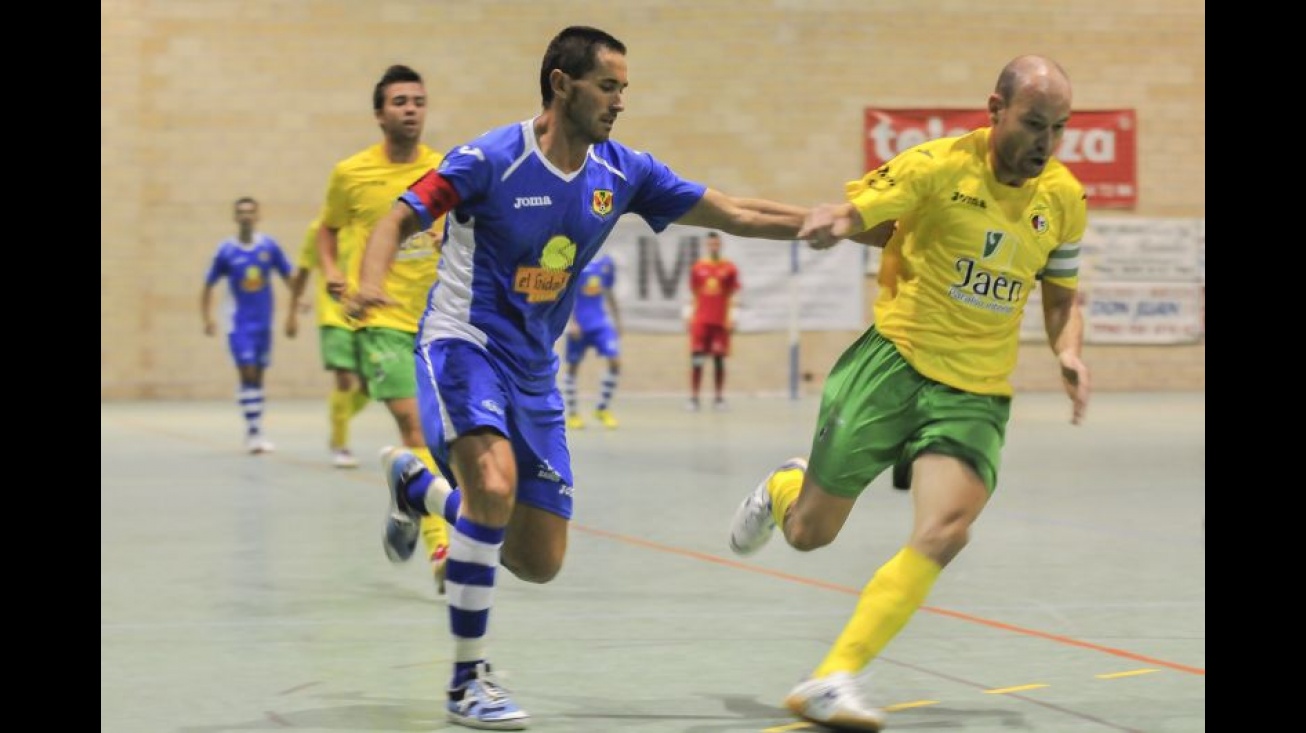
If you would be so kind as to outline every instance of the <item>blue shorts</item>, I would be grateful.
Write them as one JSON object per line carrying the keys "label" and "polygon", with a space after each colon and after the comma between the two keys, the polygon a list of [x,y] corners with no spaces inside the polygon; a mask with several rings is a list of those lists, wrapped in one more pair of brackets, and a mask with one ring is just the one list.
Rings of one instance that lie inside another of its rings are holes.
{"label": "blue shorts", "polygon": [[419,348],[416,367],[419,412],[427,444],[442,473],[452,483],[456,483],[449,461],[449,445],[458,437],[476,428],[490,427],[508,438],[515,453],[518,477],[516,501],[571,519],[574,483],[566,439],[564,403],[556,384],[541,392],[525,391],[509,379],[488,353],[476,344],[458,339],[441,339]]}
{"label": "blue shorts", "polygon": [[582,330],[578,338],[567,337],[565,359],[568,364],[575,364],[581,361],[588,349],[593,347],[597,353],[604,357],[611,359],[619,356],[619,337],[614,325],[606,323],[593,328]]}
{"label": "blue shorts", "polygon": [[270,363],[270,359],[272,339],[270,328],[261,330],[237,330],[228,334],[228,341],[230,352],[235,363],[238,367],[251,366],[267,367]]}

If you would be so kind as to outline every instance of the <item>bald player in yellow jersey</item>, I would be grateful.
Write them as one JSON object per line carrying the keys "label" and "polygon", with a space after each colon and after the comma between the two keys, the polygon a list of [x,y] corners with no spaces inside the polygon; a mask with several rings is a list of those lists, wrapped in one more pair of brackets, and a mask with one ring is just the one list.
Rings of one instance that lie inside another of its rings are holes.
{"label": "bald player in yellow jersey", "polygon": [[[347,264],[342,261],[341,252],[360,252],[377,221],[392,208],[397,197],[425,172],[440,165],[442,155],[421,142],[426,115],[427,96],[421,76],[408,66],[391,65],[373,88],[373,111],[384,140],[338,162],[330,174],[317,242],[328,293],[338,301],[357,290],[361,257],[353,256]],[[383,286],[393,303],[369,310],[358,326],[359,372],[372,399],[383,402],[395,420],[402,445],[414,453],[438,476],[438,470],[426,445],[418,413],[414,349],[419,320],[425,308],[427,295],[436,279],[444,221],[441,217],[428,229],[405,240],[392,260]],[[448,531],[441,516],[422,518],[422,534],[440,593],[444,591],[444,562],[448,547]],[[409,558],[390,555],[396,563]]]}
{"label": "bald player in yellow jersey", "polygon": [[1090,390],[1088,370],[1082,359],[1082,318],[1076,302],[1080,239],[1086,227],[1086,199],[1080,182],[1054,156],[1071,113],[1071,85],[1062,67],[1047,58],[1022,55],[1003,68],[987,105],[992,125],[964,135],[921,143],[846,186],[847,202],[813,208],[799,236],[821,249],[845,238],[884,248],[873,326],[841,356],[828,375],[808,459],[793,458],[773,470],[741,504],[732,523],[730,545],[740,555],[758,551],[779,525],[788,545],[805,552],[834,541],[863,489],[886,470],[899,465],[913,495],[914,521],[908,542],[872,575],[842,633],[809,676],[788,694],[785,706],[804,720],[859,731],[881,731],[886,714],[862,701],[854,676],[875,659],[921,606],[939,574],[967,543],[969,530],[995,489],[1013,392],[1010,377],[1016,364],[1020,320],[1031,293],[1040,285],[1047,338],[1058,360],[1064,388],[1072,403],[1072,424],[1082,421]]}
{"label": "bald player in yellow jersey", "polygon": [[[357,468],[358,462],[349,445],[349,422],[371,401],[360,381],[356,340],[356,324],[345,314],[343,306],[329,295],[324,277],[319,276],[312,308],[317,314],[320,354],[324,368],[333,374],[333,386],[328,401],[330,430],[329,447],[333,464],[338,468]],[[296,270],[291,279],[291,301],[284,329],[288,337],[293,338],[298,334],[298,313],[309,306],[302,301],[306,286],[314,271],[319,270],[319,257],[317,241],[320,219],[316,219],[308,226],[296,263]],[[342,250],[341,259],[347,262],[350,255]]]}

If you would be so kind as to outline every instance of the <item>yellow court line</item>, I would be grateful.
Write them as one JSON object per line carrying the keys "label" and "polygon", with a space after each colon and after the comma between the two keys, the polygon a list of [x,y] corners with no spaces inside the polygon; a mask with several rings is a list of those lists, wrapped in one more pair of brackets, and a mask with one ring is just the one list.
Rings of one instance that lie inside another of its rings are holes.
{"label": "yellow court line", "polygon": [[887,706],[883,709],[887,712],[894,712],[913,708],[924,707],[939,704],[941,701],[933,700],[919,700],[915,701],[895,704]]}
{"label": "yellow court line", "polygon": [[797,730],[810,729],[816,727],[812,724],[807,722],[799,722],[770,728],[763,729],[762,733],[785,733]]}
{"label": "yellow court line", "polygon": [[988,690],[984,690],[985,694],[1006,694],[1047,687],[1050,685],[1039,683],[1031,684],[1004,688],[999,688]]}
{"label": "yellow court line", "polygon": [[1099,679],[1112,679],[1135,676],[1159,672],[1160,670],[1152,668],[1142,668],[1134,670],[1122,672],[1094,675]]}

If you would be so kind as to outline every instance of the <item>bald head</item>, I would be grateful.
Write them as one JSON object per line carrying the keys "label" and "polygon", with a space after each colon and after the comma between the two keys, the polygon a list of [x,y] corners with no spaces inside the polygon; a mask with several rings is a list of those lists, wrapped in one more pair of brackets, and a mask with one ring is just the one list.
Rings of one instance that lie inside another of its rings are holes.
{"label": "bald head", "polygon": [[992,130],[990,141],[995,176],[1005,184],[1019,186],[1026,180],[1039,175],[1056,151],[1071,113],[1071,87],[1067,74],[1056,61],[1037,55],[1023,55],[1012,60],[1003,69],[988,102]]}
{"label": "bald head", "polygon": [[1021,55],[1012,60],[1002,69],[993,92],[1000,97],[1004,103],[1010,104],[1017,95],[1026,89],[1037,92],[1062,94],[1068,99],[1070,95],[1070,81],[1064,69],[1054,60],[1038,55]]}

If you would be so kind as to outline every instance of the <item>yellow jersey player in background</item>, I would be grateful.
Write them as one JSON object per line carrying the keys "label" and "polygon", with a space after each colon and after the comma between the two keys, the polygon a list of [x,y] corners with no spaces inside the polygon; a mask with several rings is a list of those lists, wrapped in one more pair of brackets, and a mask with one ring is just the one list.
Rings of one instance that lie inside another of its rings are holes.
{"label": "yellow jersey player in background", "polygon": [[[312,309],[316,309],[320,351],[323,367],[333,374],[333,387],[328,400],[328,411],[330,431],[329,444],[333,465],[339,468],[356,468],[359,462],[349,446],[349,422],[371,401],[359,377],[358,350],[356,344],[356,324],[345,314],[343,306],[328,294],[325,278],[319,277],[313,305],[303,302],[303,295],[313,272],[320,269],[317,241],[320,218],[314,220],[308,227],[297,258],[295,272],[290,281],[291,301],[284,328],[287,337],[294,338],[298,332],[298,313]],[[340,259],[347,262],[357,254],[345,252],[341,249]]]}
{"label": "yellow jersey player in background", "polygon": [[[441,164],[442,155],[421,142],[426,116],[427,95],[421,76],[407,65],[391,65],[373,89],[373,110],[384,139],[336,163],[330,175],[317,241],[327,292],[338,301],[357,290],[359,257],[343,260],[341,252],[360,251],[377,221],[390,210],[398,196],[427,171]],[[405,239],[391,264],[383,286],[393,303],[370,310],[358,324],[359,372],[372,399],[383,402],[395,420],[402,445],[420,457],[433,472],[438,470],[427,448],[418,414],[414,349],[419,320],[426,306],[426,296],[436,280],[443,221],[441,217],[428,229]],[[444,562],[448,547],[448,531],[441,516],[423,518],[422,533],[439,592],[444,591]],[[388,553],[391,560],[397,562],[409,559]]]}
{"label": "yellow jersey player in background", "polygon": [[1071,113],[1071,85],[1062,67],[1046,57],[1021,56],[1004,67],[987,104],[992,126],[917,145],[847,186],[847,202],[813,208],[799,236],[821,249],[843,238],[885,247],[872,325],[835,363],[826,382],[808,459],[792,458],[771,472],[737,509],[729,542],[736,554],[756,553],[779,525],[788,545],[805,552],[830,544],[840,532],[861,492],[881,473],[896,466],[912,492],[914,519],[908,542],[872,575],[850,619],[824,659],[786,696],[786,707],[805,720],[858,731],[881,731],[886,714],[862,701],[855,678],[905,626],[924,601],[940,572],[967,545],[970,529],[996,488],[1013,390],[1009,379],[1016,365],[1020,320],[1030,295],[1040,282],[1047,338],[1058,361],[1074,424],[1082,420],[1090,392],[1088,369],[1081,358],[1083,322],[1077,303],[1079,243],[1086,226],[1086,199],[1080,182],[1054,156]]}

